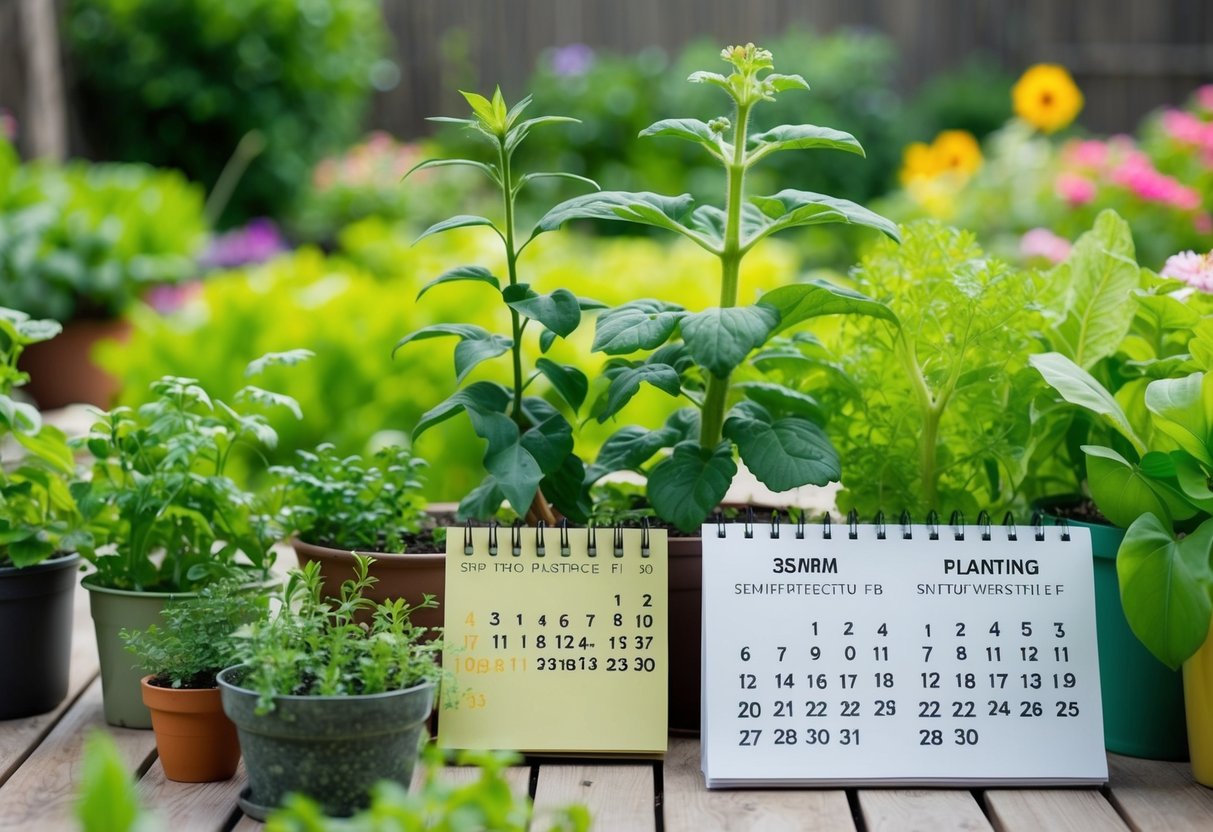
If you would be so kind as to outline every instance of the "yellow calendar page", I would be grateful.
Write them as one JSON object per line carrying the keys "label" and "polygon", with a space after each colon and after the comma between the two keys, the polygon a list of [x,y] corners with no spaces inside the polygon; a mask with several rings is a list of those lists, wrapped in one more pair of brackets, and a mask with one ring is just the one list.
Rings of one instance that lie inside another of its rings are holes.
{"label": "yellow calendar page", "polygon": [[667,746],[667,543],[665,530],[613,529],[494,529],[497,547],[490,547],[490,528],[472,528],[468,547],[465,528],[451,528],[447,534],[444,667],[453,683],[444,685],[438,739],[440,747],[596,754],[661,753]]}

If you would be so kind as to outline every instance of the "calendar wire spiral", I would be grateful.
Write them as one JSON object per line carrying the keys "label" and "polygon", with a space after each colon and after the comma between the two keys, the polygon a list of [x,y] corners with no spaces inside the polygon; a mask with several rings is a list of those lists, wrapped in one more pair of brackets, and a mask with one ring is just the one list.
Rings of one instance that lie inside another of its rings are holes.
{"label": "calendar wire spiral", "polygon": [[[804,510],[774,508],[770,510],[769,537],[779,539],[785,524],[781,522],[785,514],[796,539],[805,539],[809,534],[808,513]],[[1018,540],[1019,531],[1014,513],[1007,510],[1000,525],[995,526],[989,511],[983,510],[977,516],[976,525],[981,542],[992,542],[996,536],[995,529],[1005,530],[1006,540],[1014,542]],[[716,512],[712,519],[718,538],[727,538],[729,526],[741,525],[744,538],[751,539],[755,537],[756,512],[754,506],[746,506],[739,520],[727,521],[722,512]],[[945,528],[955,541],[965,541],[967,524],[964,512],[958,510],[951,512]],[[889,540],[889,524],[883,511],[877,511],[870,524],[877,540]],[[913,517],[908,510],[902,510],[897,520],[901,540],[912,540],[914,531]],[[928,540],[940,540],[941,524],[939,513],[933,510],[926,515],[925,522]],[[846,515],[846,535],[851,540],[859,540],[861,524],[858,512],[852,508]],[[1038,511],[1031,515],[1030,524],[1035,541],[1045,541],[1045,517]],[[820,539],[832,540],[834,521],[832,514],[827,511],[820,518]],[[1054,526],[1060,529],[1060,539],[1065,542],[1071,541],[1068,521],[1063,517],[1054,518]]]}
{"label": "calendar wire spiral", "polygon": [[[610,532],[610,550],[614,558],[624,557],[624,532],[627,527],[620,525],[600,526],[590,523],[585,527],[587,534],[587,556],[596,559],[599,551],[599,532]],[[515,520],[510,526],[510,549],[512,557],[521,557],[523,536],[527,531],[521,520]],[[548,555],[545,532],[549,525],[541,520],[529,530],[535,535],[535,556],[541,558]],[[562,518],[557,525],[559,532],[559,557],[571,557],[569,538],[570,525],[567,518]],[[500,522],[494,521],[488,524],[488,555],[495,558],[500,552],[499,538]],[[641,558],[651,557],[651,528],[648,518],[643,518],[640,525],[641,535]],[[474,523],[468,519],[464,525],[464,554],[470,556],[474,554],[473,533]]]}

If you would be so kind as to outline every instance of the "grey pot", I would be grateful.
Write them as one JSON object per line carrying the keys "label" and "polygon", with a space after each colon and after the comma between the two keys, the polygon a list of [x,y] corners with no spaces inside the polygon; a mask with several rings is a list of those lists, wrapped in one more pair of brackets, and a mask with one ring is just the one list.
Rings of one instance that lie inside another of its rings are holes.
{"label": "grey pot", "polygon": [[249,784],[239,803],[245,813],[262,822],[292,792],[302,793],[318,802],[327,816],[348,816],[369,805],[371,787],[380,780],[392,780],[408,788],[417,759],[423,726],[433,707],[435,687],[429,682],[407,689],[363,696],[276,696],[272,713],[256,715],[257,693],[240,685],[244,670],[241,665],[224,670],[218,677],[224,711],[237,728]]}

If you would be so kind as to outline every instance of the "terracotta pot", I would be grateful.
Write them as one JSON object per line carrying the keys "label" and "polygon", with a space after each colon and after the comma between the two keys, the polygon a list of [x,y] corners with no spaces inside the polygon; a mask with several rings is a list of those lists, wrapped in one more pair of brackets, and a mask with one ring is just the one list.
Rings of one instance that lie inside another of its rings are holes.
{"label": "terracotta pot", "polygon": [[671,734],[698,735],[700,730],[701,690],[702,574],[702,537],[670,537],[668,543],[669,565],[668,630],[669,636],[668,723]]}
{"label": "terracotta pot", "polygon": [[[403,597],[410,605],[418,605],[426,594],[434,595],[440,604],[437,608],[421,610],[411,616],[412,623],[431,629],[443,626],[443,602],[445,590],[445,554],[408,554],[361,552],[376,559],[369,572],[379,580],[364,593],[365,597],[377,602]],[[293,538],[292,543],[301,566],[314,561],[319,562],[324,581],[323,591],[326,596],[338,597],[342,583],[355,577],[353,552],[315,545]]]}
{"label": "terracotta pot", "polygon": [[171,781],[193,783],[229,780],[236,772],[241,754],[236,728],[223,711],[220,688],[200,689],[175,689],[150,685],[151,675],[141,678],[142,700],[150,710],[158,751],[166,777]]}
{"label": "terracotta pot", "polygon": [[103,339],[112,339],[124,342],[130,338],[131,324],[124,319],[106,320],[77,320],[66,323],[61,334],[50,340],[28,346],[19,360],[19,368],[30,374],[30,380],[23,390],[32,396],[42,410],[59,408],[76,403],[91,404],[106,408],[110,407],[120,390],[120,381],[102,370],[90,357],[94,346]]}

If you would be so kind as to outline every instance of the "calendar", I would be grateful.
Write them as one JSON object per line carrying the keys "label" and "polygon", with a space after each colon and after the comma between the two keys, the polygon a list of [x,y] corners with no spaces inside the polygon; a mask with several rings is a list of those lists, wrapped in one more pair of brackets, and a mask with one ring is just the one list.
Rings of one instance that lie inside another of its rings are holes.
{"label": "calendar", "polygon": [[651,755],[665,752],[667,733],[667,540],[665,530],[609,528],[492,528],[448,529],[447,544],[443,665],[450,683],[443,685],[438,741],[442,748],[507,750],[588,755]]}
{"label": "calendar", "polygon": [[1089,532],[1081,528],[971,525],[851,525],[842,527],[756,524],[704,526],[703,624],[704,642],[702,765],[709,788],[821,785],[1078,785],[1106,783]]}

